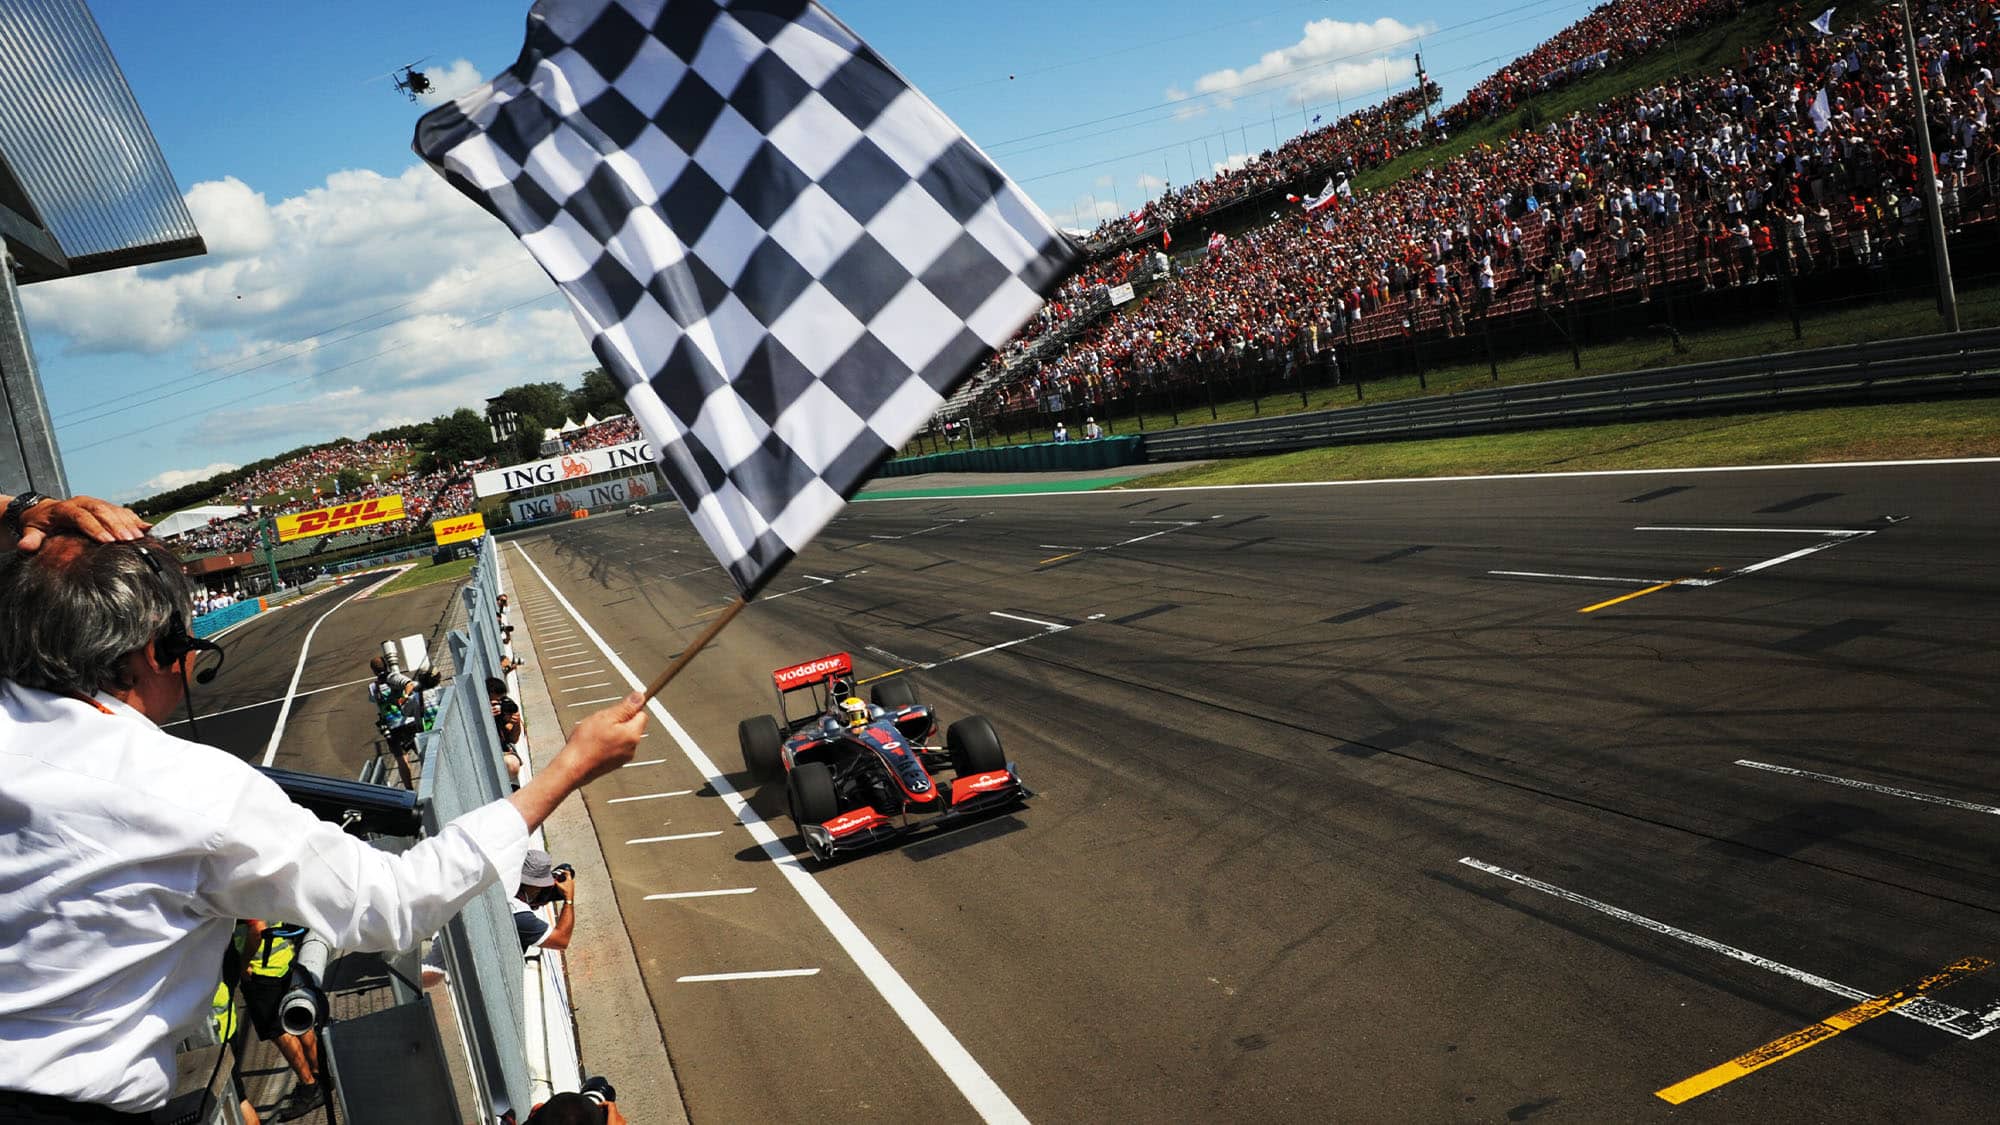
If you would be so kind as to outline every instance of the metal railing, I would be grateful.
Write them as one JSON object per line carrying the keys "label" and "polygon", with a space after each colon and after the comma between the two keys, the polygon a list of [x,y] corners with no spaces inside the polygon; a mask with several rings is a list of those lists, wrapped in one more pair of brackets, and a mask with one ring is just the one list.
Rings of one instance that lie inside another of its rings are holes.
{"label": "metal railing", "polygon": [[[417,794],[426,834],[435,834],[456,817],[507,795],[509,788],[499,738],[485,694],[485,677],[499,673],[503,645],[497,626],[497,553],[491,536],[484,540],[470,581],[462,590],[467,626],[446,639],[456,673],[447,688],[432,731],[420,738],[423,767]],[[476,895],[439,935],[438,945],[450,973],[453,1007],[470,1053],[474,1084],[489,1122],[511,1109],[523,1117],[532,1103],[532,1085],[525,1038],[526,1005],[520,944],[509,903],[510,886],[495,885]]]}
{"label": "metal railing", "polygon": [[1147,460],[1166,461],[1269,454],[1342,444],[1404,440],[1813,406],[1843,405],[1973,393],[2000,393],[2000,328],[1767,355],[1684,366],[1496,388],[1368,406],[1181,428],[1145,436]]}

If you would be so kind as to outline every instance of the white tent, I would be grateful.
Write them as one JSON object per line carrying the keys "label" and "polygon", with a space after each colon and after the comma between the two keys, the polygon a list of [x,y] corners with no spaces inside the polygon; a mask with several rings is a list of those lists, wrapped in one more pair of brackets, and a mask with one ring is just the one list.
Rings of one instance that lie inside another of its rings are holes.
{"label": "white tent", "polygon": [[192,530],[205,528],[211,520],[232,518],[251,513],[254,509],[244,506],[202,506],[182,510],[166,517],[152,528],[151,534],[160,539],[168,539]]}

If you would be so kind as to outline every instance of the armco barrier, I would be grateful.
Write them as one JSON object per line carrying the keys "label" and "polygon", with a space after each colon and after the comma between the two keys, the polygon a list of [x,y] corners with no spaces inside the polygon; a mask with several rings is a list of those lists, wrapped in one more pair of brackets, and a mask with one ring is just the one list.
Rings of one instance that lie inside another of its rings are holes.
{"label": "armco barrier", "polygon": [[204,638],[212,636],[229,627],[255,616],[265,608],[264,599],[247,599],[197,617],[192,622],[192,632],[197,637]]}
{"label": "armco barrier", "polygon": [[1360,407],[1184,428],[1146,436],[1146,459],[1156,462],[1278,453],[1325,446],[1768,410],[1894,401],[1914,398],[2000,393],[2000,329],[1787,353],[1655,370],[1613,374],[1476,391]]}
{"label": "armco barrier", "polygon": [[937,472],[1029,472],[1103,469],[1144,462],[1147,452],[1142,438],[1135,436],[1116,436],[1090,440],[1076,440],[1062,443],[1050,442],[985,449],[972,449],[896,459],[886,463],[878,473],[879,477],[903,476]]}

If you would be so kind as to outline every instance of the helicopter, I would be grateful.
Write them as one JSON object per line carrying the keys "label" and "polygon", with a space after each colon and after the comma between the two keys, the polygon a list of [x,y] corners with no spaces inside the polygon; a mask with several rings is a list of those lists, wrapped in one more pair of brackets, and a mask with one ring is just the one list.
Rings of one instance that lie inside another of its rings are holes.
{"label": "helicopter", "polygon": [[420,95],[429,94],[435,86],[426,74],[414,68],[427,59],[419,59],[400,68],[400,73],[394,71],[390,72],[396,90],[403,92],[410,101],[416,102]]}

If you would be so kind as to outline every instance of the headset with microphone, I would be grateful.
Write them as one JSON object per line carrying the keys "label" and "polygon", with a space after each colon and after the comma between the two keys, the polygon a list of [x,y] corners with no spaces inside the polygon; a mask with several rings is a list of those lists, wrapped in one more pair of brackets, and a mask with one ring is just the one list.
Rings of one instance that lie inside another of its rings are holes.
{"label": "headset with microphone", "polygon": [[[213,642],[195,636],[189,631],[183,612],[177,606],[171,613],[163,631],[152,643],[153,660],[162,668],[171,667],[195,651],[216,654],[216,663],[195,673],[193,681],[206,685],[213,681],[226,658],[226,650]],[[142,545],[134,548],[159,581],[171,601],[178,601],[178,592],[149,548]],[[198,741],[199,735],[191,691],[186,700],[190,733]]]}

